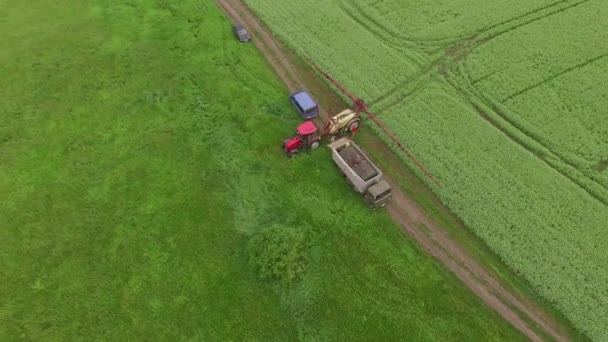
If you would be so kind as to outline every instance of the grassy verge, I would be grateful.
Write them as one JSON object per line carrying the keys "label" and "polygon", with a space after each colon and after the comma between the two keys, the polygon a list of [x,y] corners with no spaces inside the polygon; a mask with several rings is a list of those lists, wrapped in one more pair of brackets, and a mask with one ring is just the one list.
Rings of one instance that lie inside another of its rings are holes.
{"label": "grassy verge", "polygon": [[[448,273],[405,238],[384,212],[371,213],[338,175],[326,149],[287,161],[277,147],[299,120],[286,98],[287,92],[252,45],[237,43],[231,35],[229,24],[213,3],[206,1],[38,1],[34,4],[10,0],[0,3],[0,64],[2,97],[0,133],[0,340],[281,340],[311,339],[332,340],[522,340],[521,336],[487,308]],[[250,265],[251,241],[274,241],[269,226],[291,230],[285,246],[277,246],[282,262],[268,265],[257,260],[256,267],[292,270],[296,259],[298,279],[289,281],[277,274],[263,280]]]}

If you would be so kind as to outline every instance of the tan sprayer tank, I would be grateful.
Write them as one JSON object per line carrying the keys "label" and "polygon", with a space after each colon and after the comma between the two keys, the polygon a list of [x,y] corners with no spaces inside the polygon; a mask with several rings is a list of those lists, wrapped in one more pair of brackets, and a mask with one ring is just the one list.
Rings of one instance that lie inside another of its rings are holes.
{"label": "tan sprayer tank", "polygon": [[355,132],[358,128],[360,124],[359,114],[353,110],[347,109],[329,118],[324,128],[324,133],[331,136],[335,136],[341,133],[343,134],[347,132]]}

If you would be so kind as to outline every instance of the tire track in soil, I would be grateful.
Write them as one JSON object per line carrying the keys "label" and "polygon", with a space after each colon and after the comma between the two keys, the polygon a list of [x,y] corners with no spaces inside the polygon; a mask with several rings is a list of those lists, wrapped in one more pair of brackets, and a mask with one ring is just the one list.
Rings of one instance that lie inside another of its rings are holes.
{"label": "tire track in soil", "polygon": [[525,88],[505,98],[500,100],[499,102],[503,103],[508,101],[525,93],[531,90],[544,85],[563,75],[576,70],[584,67],[608,56],[608,54],[605,54],[598,56],[585,61],[574,66],[568,68],[543,80]]}
{"label": "tire track in soil", "polygon": [[[496,38],[502,35],[537,21],[573,8],[583,4],[591,0],[580,0],[576,1],[568,0],[561,0],[556,2],[528,12],[482,29],[475,33],[454,38],[453,44],[439,44],[438,47],[444,49],[444,54],[434,60],[418,74],[413,81],[407,80],[400,83],[395,87],[379,97],[368,102],[370,106],[374,104],[381,103],[398,94],[401,89],[410,87],[412,83],[420,83],[420,80],[448,68],[453,64],[464,60],[476,49]],[[382,107],[383,111],[398,105],[414,92],[409,92],[404,96],[398,97]],[[413,40],[406,40],[411,44],[415,44]],[[380,29],[387,30],[384,26],[380,26]],[[514,25],[509,25],[518,21],[522,21]],[[392,35],[388,30],[387,34]]]}
{"label": "tire track in soil", "polygon": [[[523,20],[521,23],[498,30],[498,31],[491,34],[487,37],[481,40],[477,47],[490,40],[514,30],[532,23],[560,13],[578,6],[590,1],[591,0],[580,0],[576,1],[562,0],[557,2],[508,20],[504,22],[496,24],[482,31],[483,34],[488,33],[493,29],[500,27],[518,20]],[[547,13],[543,13],[538,16],[532,16],[546,10],[547,10]],[[563,4],[566,5],[563,7],[558,7]],[[552,9],[553,7],[557,7],[557,9]]]}
{"label": "tire track in soil", "polygon": [[[472,36],[476,36],[487,33],[493,29],[536,14],[554,7],[573,1],[574,0],[559,0],[529,11],[493,24],[484,27],[477,31],[456,36],[430,39],[412,38],[404,35],[396,33],[371,15],[367,14],[368,12],[363,4],[359,3],[359,0],[338,0],[350,4],[358,10],[358,14],[362,16],[368,21],[377,26],[388,35],[402,41],[411,46],[416,46],[422,50],[427,49],[440,48],[455,44]],[[573,7],[591,0],[575,0]],[[536,20],[546,17],[555,13],[550,13],[537,18]],[[558,11],[564,10],[570,8],[569,4],[567,7]],[[515,26],[510,29],[514,29],[520,26]]]}
{"label": "tire track in soil", "polygon": [[[532,321],[540,329],[549,336],[558,341],[569,341],[568,337],[561,333],[559,325],[540,308],[529,300],[520,298],[510,291],[471,256],[467,253],[437,224],[430,219],[416,202],[405,194],[398,184],[387,176],[386,179],[393,188],[393,199],[387,206],[387,211],[396,223],[428,253],[434,257],[453,273],[487,305],[532,341],[542,341],[541,337],[530,327],[526,320]],[[288,60],[286,55],[267,29],[263,27],[248,7],[240,0],[215,0],[229,18],[243,23],[248,26],[257,40],[256,45],[268,60],[270,64],[291,91],[295,90],[294,85],[301,89],[306,89],[305,85],[298,73],[298,69]]]}
{"label": "tire track in soil", "polygon": [[[360,9],[356,3],[345,0],[340,0],[337,4],[344,14],[360,26],[364,30],[368,32],[386,45],[404,54],[409,59],[418,65],[421,66],[429,62],[423,55],[428,53],[423,46],[418,43],[413,42],[404,37],[399,36],[394,33],[388,28],[381,25],[372,18],[365,15],[361,15],[364,18],[360,18],[359,13]],[[431,44],[431,47],[437,50],[441,48]],[[354,6],[353,10],[348,6]]]}
{"label": "tire track in soil", "polygon": [[[570,4],[571,0],[561,0],[487,27],[476,33],[437,40],[420,40],[410,39],[404,36],[396,34],[363,11],[360,4],[353,0],[339,0],[338,5],[344,12],[348,16],[363,28],[388,46],[398,51],[404,52],[412,49],[419,54],[433,54],[444,49],[444,54],[431,61],[425,66],[421,66],[421,60],[413,56],[408,56],[413,62],[422,67],[422,71],[415,75],[413,80],[404,80],[392,89],[375,99],[368,101],[369,107],[382,103],[395,96],[402,90],[407,89],[397,98],[375,110],[387,110],[396,106],[415,93],[431,80],[433,75],[444,72],[451,64],[465,59],[475,49],[501,35],[534,22],[564,11],[582,4],[591,0],[580,0]],[[499,28],[519,20],[525,20],[521,23],[500,29]],[[348,7],[350,5],[359,11],[355,12]],[[499,29],[498,31],[490,33],[493,29]],[[366,21],[370,22],[373,26],[368,25]],[[549,10],[549,13],[540,13]],[[558,6],[566,4],[563,8]],[[364,18],[359,18],[358,14]]]}
{"label": "tire track in soil", "polygon": [[[410,49],[418,49],[418,52],[432,53],[440,50],[442,48],[469,35],[463,35],[460,37],[453,37],[434,39],[419,39],[407,37],[407,36],[396,32],[370,14],[368,14],[369,10],[366,8],[367,6],[360,3],[356,0],[339,0],[339,6],[352,18],[359,23],[363,23],[367,22],[371,23],[371,28],[369,24],[362,24],[368,28],[368,30],[383,31],[385,35],[396,41],[395,45],[399,45]],[[354,10],[348,9],[350,5]]]}
{"label": "tire track in soil", "polygon": [[[585,66],[608,56],[608,54],[603,54],[571,67],[544,80],[526,88],[501,100],[497,100],[482,91],[476,84],[482,80],[493,75],[495,71],[476,80],[472,79],[465,62],[457,66],[462,72],[456,75],[465,84],[465,88],[456,80],[452,81],[445,77],[449,84],[457,91],[467,96],[473,96],[492,109],[492,112],[509,125],[514,130],[528,137],[550,152],[552,158],[581,173],[582,177],[604,190],[608,191],[608,187],[576,166],[573,162],[566,159],[548,147],[548,143],[538,136],[530,135],[521,125],[514,122],[499,107],[509,100],[535,88],[543,85],[564,74]],[[608,205],[607,195],[601,193],[585,185],[579,180],[563,171],[549,162],[548,158],[540,155],[534,151],[522,140],[510,133],[506,136],[533,154],[551,168],[568,179],[584,191],[591,197],[603,204]],[[496,32],[491,36],[480,41],[473,49],[477,48],[492,39],[534,22],[556,15],[584,4],[592,0],[581,0],[575,1],[561,0],[556,5],[565,5],[534,18],[528,18],[521,24]],[[501,128],[489,115],[479,110],[478,106],[472,103],[482,118],[494,127],[505,134],[505,129]],[[475,94],[467,94],[466,87],[471,88]],[[546,6],[540,10],[548,9],[554,6]],[[492,28],[500,27],[499,23]],[[462,59],[466,61],[468,54]]]}
{"label": "tire track in soil", "polygon": [[[446,54],[433,62],[418,78],[429,77],[429,74],[435,71],[439,74],[443,75],[450,85],[459,92],[467,96],[458,85],[448,79],[448,69],[462,63],[458,63],[465,61],[471,52],[495,38],[519,28],[574,8],[589,2],[591,0],[580,0],[576,1],[562,0],[554,3],[510,19],[487,28],[483,31],[467,39],[469,41],[460,41],[445,49]],[[513,126],[513,123],[505,117],[503,113],[496,109],[496,104],[488,99],[477,87],[473,88],[482,95],[471,95],[481,99],[482,103],[489,106],[504,120],[508,123]],[[539,156],[540,159],[546,162],[549,166],[565,176],[598,201],[605,204],[605,200],[586,187],[549,164]],[[525,144],[521,142],[515,137],[499,127],[488,115],[479,111],[480,115],[493,126],[507,136],[528,150]],[[390,102],[388,105],[382,106],[383,111],[398,105],[410,95],[416,92],[414,91],[407,92],[405,96]],[[399,89],[394,89],[391,94],[385,95],[382,100],[385,100],[396,93]],[[604,57],[605,54],[582,64],[584,65]],[[504,27],[506,25],[522,19],[522,21],[515,25]],[[591,181],[603,188],[606,188],[595,180],[587,177]],[[561,158],[557,158],[569,166],[575,168],[571,164],[565,161]],[[534,139],[543,147],[554,153],[543,144]],[[408,86],[412,83],[421,82],[417,79],[406,85]],[[560,341],[552,332],[550,335]],[[537,314],[544,315],[541,311],[536,311]],[[479,108],[474,103],[474,108]],[[469,77],[469,82],[473,84],[476,82],[471,82]],[[516,307],[521,310],[521,306]],[[538,155],[532,151],[534,155]],[[545,326],[541,325],[545,330]]]}
{"label": "tire track in soil", "polygon": [[[568,179],[591,197],[604,205],[608,205],[608,187],[584,171],[579,169],[573,161],[568,160],[547,146],[551,145],[537,133],[533,134],[520,124],[516,123],[506,114],[506,110],[499,108],[504,105],[503,101],[499,101],[486,94],[475,85],[476,81],[472,80],[465,64],[461,64],[456,70],[455,77],[445,77],[446,82],[456,91],[461,94],[476,109],[478,114],[485,120],[494,127],[505,134],[516,143],[534,155],[552,169]],[[516,94],[517,95],[541,85],[554,79],[566,73],[592,63],[608,56],[605,54],[586,61],[563,71]],[[584,179],[598,186],[597,190],[587,186],[580,180],[560,169],[550,162],[550,160],[556,160],[562,163],[566,166],[579,172]],[[529,138],[543,148],[549,151],[550,155],[542,155],[539,153],[527,143],[509,132],[507,135],[505,132],[509,129],[515,131]],[[509,128],[501,128],[499,123],[485,112],[475,103],[474,99],[491,109],[491,112],[508,124]],[[602,191],[598,191],[601,187]]]}

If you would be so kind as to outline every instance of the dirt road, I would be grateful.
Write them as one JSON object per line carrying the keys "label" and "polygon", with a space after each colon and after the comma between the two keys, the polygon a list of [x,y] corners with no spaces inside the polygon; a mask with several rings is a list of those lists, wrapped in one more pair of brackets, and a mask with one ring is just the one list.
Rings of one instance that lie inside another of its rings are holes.
{"label": "dirt road", "polygon": [[[426,214],[424,210],[397,185],[394,181],[387,177],[387,181],[393,186],[394,197],[386,209],[395,222],[425,250],[452,272],[485,303],[532,341],[542,341],[544,335],[558,341],[569,341],[569,339],[556,322],[539,307],[531,301],[516,296],[452,239],[444,230]],[[271,65],[291,92],[297,89],[309,89],[304,75],[310,74],[311,70],[304,70],[291,60],[292,54],[277,41],[271,33],[257,18],[241,0],[215,0],[228,17],[247,26],[253,37],[252,41],[266,57]],[[327,88],[325,96],[331,92]],[[531,321],[535,326],[531,326]]]}

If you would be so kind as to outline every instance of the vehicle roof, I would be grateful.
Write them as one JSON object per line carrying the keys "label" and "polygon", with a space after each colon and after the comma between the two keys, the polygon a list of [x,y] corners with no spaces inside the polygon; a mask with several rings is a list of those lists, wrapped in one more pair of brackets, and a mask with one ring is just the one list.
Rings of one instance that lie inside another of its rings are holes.
{"label": "vehicle roof", "polygon": [[392,188],[390,186],[386,181],[381,181],[368,189],[369,192],[374,198],[379,196]]}
{"label": "vehicle roof", "polygon": [[301,108],[305,111],[316,106],[316,104],[309,94],[305,91],[301,91],[296,93],[292,94],[292,97],[297,101]]}
{"label": "vehicle roof", "polygon": [[308,135],[313,133],[317,131],[317,128],[312,121],[306,121],[298,126],[297,129],[298,133],[302,135]]}

